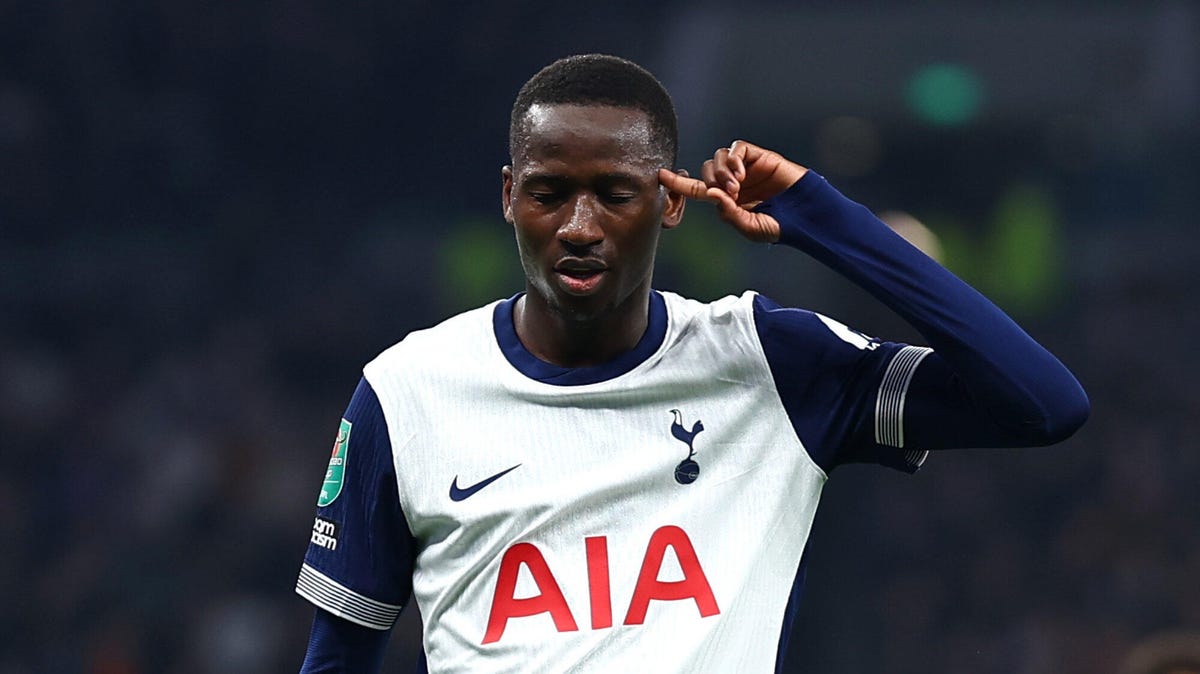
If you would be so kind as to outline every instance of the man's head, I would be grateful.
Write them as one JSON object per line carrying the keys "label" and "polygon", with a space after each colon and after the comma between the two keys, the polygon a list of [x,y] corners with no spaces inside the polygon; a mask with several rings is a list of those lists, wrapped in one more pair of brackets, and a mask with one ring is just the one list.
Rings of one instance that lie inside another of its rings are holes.
{"label": "man's head", "polygon": [[530,107],[541,105],[607,106],[640,110],[645,113],[650,123],[653,148],[660,153],[661,165],[669,168],[675,166],[678,144],[677,118],[671,98],[663,86],[651,73],[635,63],[618,57],[599,54],[569,56],[555,61],[538,72],[523,85],[516,98],[511,112],[509,136],[509,152],[515,164],[528,141]]}
{"label": "man's head", "polygon": [[511,133],[512,165],[502,168],[504,218],[513,225],[527,281],[526,306],[573,321],[591,322],[612,319],[617,324],[644,319],[659,232],[680,223],[685,198],[660,186],[658,169],[673,166],[677,143],[675,115],[669,96],[653,76],[637,65],[615,57],[592,55],[563,58],[539,72],[521,90],[513,107]]}

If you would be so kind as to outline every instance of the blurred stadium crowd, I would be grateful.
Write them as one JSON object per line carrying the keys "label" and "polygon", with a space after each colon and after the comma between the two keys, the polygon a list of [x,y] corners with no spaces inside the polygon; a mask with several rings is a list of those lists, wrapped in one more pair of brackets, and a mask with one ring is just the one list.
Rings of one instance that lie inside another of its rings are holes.
{"label": "blurred stadium crowd", "polygon": [[[559,55],[599,49],[637,59],[660,74],[680,105],[686,168],[736,133],[785,152],[871,207],[905,209],[940,236],[946,264],[994,296],[1076,372],[1093,398],[1092,421],[1066,445],[1042,450],[953,452],[935,455],[915,478],[855,466],[834,473],[811,545],[809,581],[787,672],[1086,674],[1113,671],[1138,641],[1165,630],[1200,629],[1200,393],[1196,388],[1200,230],[1200,134],[1197,130],[1198,12],[1190,3],[1052,3],[1031,19],[1006,2],[900,14],[883,3],[859,2],[809,15],[772,2],[739,3],[761,22],[827,34],[749,46],[726,34],[726,51],[700,45],[737,17],[712,4],[618,2],[559,18],[545,2],[441,8],[425,2],[355,9],[309,0],[226,3],[65,0],[0,4],[0,535],[0,674],[293,672],[301,660],[312,609],[292,592],[329,446],[362,364],[401,336],[460,309],[519,290],[520,273],[497,205],[510,99],[526,76]],[[709,297],[754,287],[882,336],[918,340],[863,294],[789,253],[734,245],[696,205],[687,224],[664,242],[659,286]],[[1094,72],[1031,62],[1029,91],[1002,65],[1058,40],[1107,55]],[[969,47],[985,25],[1022,34],[1026,20],[1037,20],[1045,40],[981,58]],[[933,113],[918,100],[926,80],[882,86],[869,74],[877,58],[900,74],[951,61],[933,76]],[[419,646],[409,611],[388,656],[398,670]],[[759,64],[798,79],[767,95],[746,80]],[[901,47],[863,57],[875,41]],[[859,76],[869,92],[837,86]]]}

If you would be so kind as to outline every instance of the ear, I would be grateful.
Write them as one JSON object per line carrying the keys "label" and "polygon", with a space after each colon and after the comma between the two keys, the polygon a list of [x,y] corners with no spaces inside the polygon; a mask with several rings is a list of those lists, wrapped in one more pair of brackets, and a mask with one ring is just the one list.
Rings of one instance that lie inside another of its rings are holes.
{"label": "ear", "polygon": [[501,169],[502,179],[502,210],[504,218],[509,224],[514,224],[511,201],[513,185],[513,172],[511,166],[505,165]]}
{"label": "ear", "polygon": [[[671,229],[679,225],[682,220],[687,200],[683,194],[666,189],[666,201],[663,212],[661,225],[663,229]],[[674,172],[684,177],[688,177],[688,172],[684,169],[678,169]]]}

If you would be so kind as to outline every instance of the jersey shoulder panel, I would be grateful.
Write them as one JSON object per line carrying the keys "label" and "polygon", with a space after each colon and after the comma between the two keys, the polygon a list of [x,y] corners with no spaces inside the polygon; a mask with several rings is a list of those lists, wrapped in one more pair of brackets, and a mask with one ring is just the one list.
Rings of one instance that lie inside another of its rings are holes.
{"label": "jersey shoulder panel", "polygon": [[491,316],[497,302],[455,315],[432,327],[412,332],[399,342],[385,350],[363,368],[363,373],[379,398],[395,448],[407,443],[419,429],[424,418],[421,407],[422,393],[431,382],[444,382],[450,379],[465,379],[478,372],[499,353],[493,336]]}
{"label": "jersey shoulder panel", "polygon": [[722,359],[766,368],[767,364],[755,329],[754,304],[757,293],[749,290],[737,296],[729,295],[710,302],[704,302],[663,291],[662,295],[667,300],[670,322],[667,339],[679,341],[700,338],[714,341],[714,346],[727,348]]}
{"label": "jersey shoulder panel", "polygon": [[479,358],[480,337],[490,338],[492,334],[492,313],[498,301],[455,315],[431,327],[411,332],[400,341],[382,352],[363,368],[369,379],[381,379],[388,376],[397,376],[409,369],[439,369],[449,362],[461,363],[464,359]]}

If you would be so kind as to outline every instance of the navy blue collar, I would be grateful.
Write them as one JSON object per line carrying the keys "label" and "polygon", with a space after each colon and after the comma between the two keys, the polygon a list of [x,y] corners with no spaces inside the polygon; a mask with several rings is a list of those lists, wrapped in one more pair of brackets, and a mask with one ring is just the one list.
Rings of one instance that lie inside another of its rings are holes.
{"label": "navy blue collar", "polygon": [[552,385],[571,386],[597,383],[617,377],[628,372],[644,361],[658,349],[665,339],[667,324],[667,315],[664,298],[656,291],[651,291],[647,329],[635,346],[608,362],[595,366],[576,368],[561,367],[541,360],[529,352],[517,337],[512,312],[522,292],[497,304],[493,316],[494,331],[501,351],[512,366],[529,378]]}

